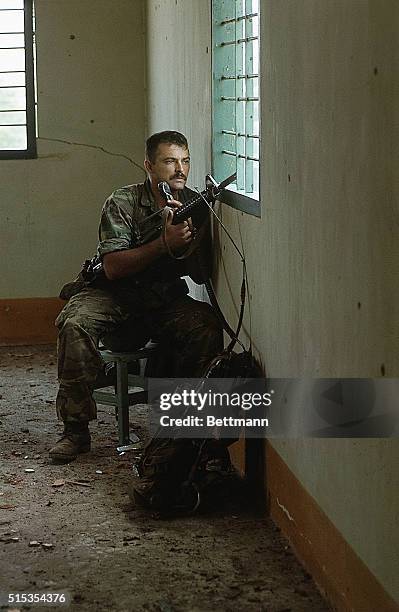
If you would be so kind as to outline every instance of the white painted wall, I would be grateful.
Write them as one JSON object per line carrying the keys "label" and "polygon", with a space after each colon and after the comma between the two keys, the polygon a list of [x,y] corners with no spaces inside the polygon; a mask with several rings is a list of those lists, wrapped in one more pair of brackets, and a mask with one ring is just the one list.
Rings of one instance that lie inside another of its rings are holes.
{"label": "white painted wall", "polygon": [[3,264],[0,280],[0,298],[42,297],[58,295],[60,286],[77,274],[84,259],[95,253],[100,209],[105,199],[115,187],[143,179],[145,174],[121,156],[128,156],[141,165],[144,155],[145,121],[145,73],[144,0],[36,0],[37,75],[38,93],[38,159],[30,160],[0,161],[0,253]]}
{"label": "white painted wall", "polygon": [[[246,250],[251,298],[251,323],[248,310],[245,325],[270,376],[371,377],[388,376],[399,376],[398,333],[398,125],[398,52],[399,4],[394,0],[263,0],[261,58],[262,128],[261,220],[222,207],[223,219]],[[399,597],[396,575],[398,543],[398,442],[390,440],[300,440],[274,442],[276,449],[361,558],[393,597]],[[197,181],[210,160],[210,85],[209,55],[205,51],[210,42],[209,2],[205,0],[148,0],[148,51],[149,131],[173,126],[189,134]],[[239,261],[232,247],[223,238],[217,281],[219,294],[231,324],[235,322],[239,298]]]}
{"label": "white painted wall", "polygon": [[[293,2],[274,0],[264,12],[263,28],[265,75],[262,86],[264,178],[263,183],[263,256],[269,271],[261,299],[267,308],[258,307],[254,319],[261,325],[261,347],[271,375],[346,377],[374,377],[399,375],[398,335],[398,130],[398,48],[399,5],[393,1],[315,1]],[[273,443],[287,463],[357,553],[395,599],[399,598],[397,576],[399,541],[398,473],[399,445],[397,440],[299,440]],[[283,46],[280,33],[286,33]],[[295,515],[295,504],[289,511]]]}
{"label": "white painted wall", "polygon": [[147,74],[148,96],[148,133],[164,130],[175,129],[184,133],[189,141],[192,163],[189,185],[203,189],[205,175],[211,170],[211,151],[210,147],[211,131],[211,62],[210,3],[206,0],[147,0]]}
{"label": "white painted wall", "polygon": [[[210,4],[205,0],[148,0],[147,5],[147,38],[148,134],[164,130],[175,130],[183,132],[189,141],[192,164],[188,184],[192,188],[205,189],[205,175],[211,171],[211,152],[210,148],[211,130],[211,39],[209,27],[210,19]],[[187,278],[191,296],[199,300],[208,301],[206,290]]]}

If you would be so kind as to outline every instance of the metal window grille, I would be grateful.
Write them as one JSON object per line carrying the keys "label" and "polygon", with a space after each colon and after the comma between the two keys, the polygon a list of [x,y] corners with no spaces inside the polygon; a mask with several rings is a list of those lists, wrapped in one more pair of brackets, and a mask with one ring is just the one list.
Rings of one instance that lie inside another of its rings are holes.
{"label": "metal window grille", "polygon": [[215,175],[221,177],[237,172],[237,182],[235,188],[238,192],[249,196],[254,199],[259,199],[259,81],[259,0],[213,0],[213,158]]}
{"label": "metal window grille", "polygon": [[33,0],[0,0],[0,159],[30,158],[36,156],[35,111],[34,73],[33,40]]}

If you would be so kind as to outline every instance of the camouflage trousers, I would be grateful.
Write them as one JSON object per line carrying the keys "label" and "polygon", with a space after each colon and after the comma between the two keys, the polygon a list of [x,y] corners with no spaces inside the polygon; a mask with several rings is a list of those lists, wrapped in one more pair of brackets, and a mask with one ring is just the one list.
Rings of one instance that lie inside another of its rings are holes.
{"label": "camouflage trousers", "polygon": [[58,369],[59,389],[56,400],[57,416],[65,422],[86,422],[96,418],[96,406],[92,394],[97,377],[103,370],[104,365],[98,350],[98,343],[105,335],[127,325],[135,338],[135,345],[131,350],[144,345],[149,338],[164,345],[172,356],[173,369],[162,375],[170,377],[200,377],[213,357],[223,349],[223,335],[221,326],[211,306],[193,299],[186,295],[175,298],[161,308],[149,309],[143,305],[144,314],[133,316],[128,306],[105,290],[89,287],[70,298],[55,322],[59,330],[58,343]]}

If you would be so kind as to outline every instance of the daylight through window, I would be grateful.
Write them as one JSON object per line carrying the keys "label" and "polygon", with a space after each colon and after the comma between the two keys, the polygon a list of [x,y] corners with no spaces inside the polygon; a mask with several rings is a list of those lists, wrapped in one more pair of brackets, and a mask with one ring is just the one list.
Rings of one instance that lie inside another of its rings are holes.
{"label": "daylight through window", "polygon": [[236,171],[237,175],[236,191],[255,200],[259,200],[259,43],[259,0],[213,0],[213,59],[214,77],[213,100],[213,149],[214,169],[216,177],[223,177]]}
{"label": "daylight through window", "polygon": [[35,109],[34,86],[33,51],[33,27],[32,0],[0,0],[0,158],[6,159],[34,157],[36,153],[35,134]]}

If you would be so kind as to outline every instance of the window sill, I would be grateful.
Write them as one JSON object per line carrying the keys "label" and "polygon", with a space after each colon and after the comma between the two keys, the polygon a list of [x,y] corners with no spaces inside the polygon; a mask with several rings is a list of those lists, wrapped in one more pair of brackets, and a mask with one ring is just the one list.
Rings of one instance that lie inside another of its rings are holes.
{"label": "window sill", "polygon": [[0,160],[7,160],[28,159],[37,159],[37,152],[35,148],[31,150],[0,150]]}
{"label": "window sill", "polygon": [[260,201],[254,194],[252,195],[229,188],[226,188],[221,194],[218,198],[221,202],[225,203],[235,209],[260,218],[261,216]]}

